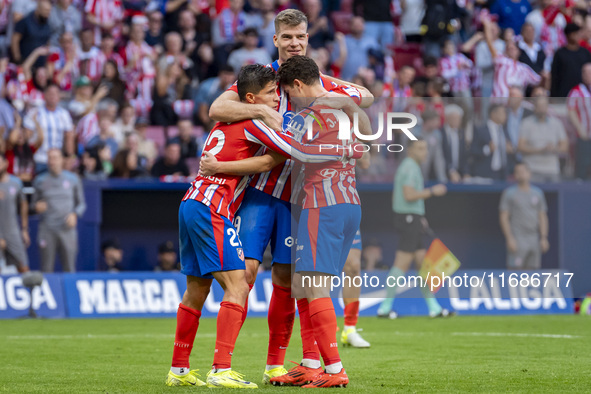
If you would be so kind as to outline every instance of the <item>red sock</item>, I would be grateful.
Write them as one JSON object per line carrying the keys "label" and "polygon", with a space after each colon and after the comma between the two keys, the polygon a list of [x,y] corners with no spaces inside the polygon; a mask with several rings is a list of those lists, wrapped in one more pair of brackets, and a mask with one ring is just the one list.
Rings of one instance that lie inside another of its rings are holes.
{"label": "red sock", "polygon": [[310,312],[308,300],[304,298],[297,301],[298,310],[300,318],[301,333],[303,352],[303,358],[306,359],[320,360],[320,353],[314,334],[314,330],[310,316]]}
{"label": "red sock", "polygon": [[[247,316],[248,310],[248,306],[249,296],[247,296],[246,301],[244,307],[244,311],[242,316],[241,327],[242,327]],[[254,284],[249,284],[249,294],[250,292],[254,286]]]}
{"label": "red sock", "polygon": [[245,309],[240,305],[233,303],[223,301],[221,305],[217,318],[217,328],[215,350],[213,363],[213,367],[217,369],[222,369],[231,368],[231,360],[232,354],[242,323],[242,317]]}
{"label": "red sock", "polygon": [[336,316],[334,311],[334,307],[330,298],[318,298],[309,303],[309,313],[314,329],[314,335],[317,340],[320,351],[325,365],[330,365],[341,361],[338,350],[336,336],[337,325]]}
{"label": "red sock", "polygon": [[201,314],[201,311],[190,308],[180,303],[177,313],[177,322],[174,345],[172,363],[172,367],[184,367],[189,368],[189,359],[198,327]]}
{"label": "red sock", "polygon": [[345,306],[344,311],[344,325],[349,326],[356,326],[358,319],[359,305],[359,301],[355,301],[350,303]]}
{"label": "red sock", "polygon": [[273,284],[273,290],[268,313],[269,341],[267,360],[267,365],[283,365],[285,360],[285,355],[292,333],[295,316],[295,304],[294,300],[291,296],[291,289]]}

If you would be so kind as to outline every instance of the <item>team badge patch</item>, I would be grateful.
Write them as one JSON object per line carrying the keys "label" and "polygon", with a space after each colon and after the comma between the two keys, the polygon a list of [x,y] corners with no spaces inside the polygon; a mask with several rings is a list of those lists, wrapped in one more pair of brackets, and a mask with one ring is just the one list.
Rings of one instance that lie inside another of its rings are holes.
{"label": "team badge patch", "polygon": [[241,248],[237,248],[237,253],[239,258],[243,261],[244,261],[244,256],[243,249]]}

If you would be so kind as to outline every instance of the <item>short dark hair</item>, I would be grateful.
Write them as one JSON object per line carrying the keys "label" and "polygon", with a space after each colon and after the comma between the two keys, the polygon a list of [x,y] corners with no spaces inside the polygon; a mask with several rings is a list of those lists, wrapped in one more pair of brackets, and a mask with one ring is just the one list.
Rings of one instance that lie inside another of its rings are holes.
{"label": "short dark hair", "polygon": [[285,25],[289,27],[294,27],[298,26],[302,23],[308,24],[308,20],[305,14],[301,11],[294,9],[285,9],[278,14],[275,18],[274,22],[275,28],[275,33],[279,33],[279,28],[281,25]]}
{"label": "short dark hair", "polygon": [[314,60],[305,56],[298,55],[290,58],[284,62],[283,62],[278,71],[278,79],[280,84],[289,86],[293,86],[295,79],[299,80],[306,85],[313,85],[319,82],[320,74],[319,68]]}
{"label": "short dark hair", "polygon": [[252,35],[259,36],[258,30],[254,27],[249,27],[245,29],[244,28],[243,35],[245,36]]}
{"label": "short dark hair", "polygon": [[266,67],[260,64],[246,65],[242,67],[238,75],[237,84],[237,88],[240,100],[245,101],[247,92],[255,94],[260,92],[268,83],[276,80],[276,76],[274,70],[270,67]]}
{"label": "short dark hair", "polygon": [[50,88],[54,87],[61,91],[61,90],[60,86],[53,82],[48,82],[44,89],[42,90],[45,92],[47,92]]}

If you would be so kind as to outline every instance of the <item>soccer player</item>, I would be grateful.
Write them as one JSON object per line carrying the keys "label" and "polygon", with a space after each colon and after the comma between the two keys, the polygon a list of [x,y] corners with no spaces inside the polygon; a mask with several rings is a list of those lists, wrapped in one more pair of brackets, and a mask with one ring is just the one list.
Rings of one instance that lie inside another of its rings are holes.
{"label": "soccer player", "polygon": [[[7,264],[14,264],[19,272],[26,272],[29,270],[28,265],[28,258],[26,250],[30,243],[28,227],[28,204],[25,196],[23,193],[23,185],[21,181],[18,177],[8,174],[8,162],[4,155],[0,153],[0,216],[3,220],[0,220],[0,254],[5,256]],[[21,227],[20,230],[17,221],[17,214],[19,207],[21,216]]]}
{"label": "soccer player", "polygon": [[[291,296],[291,249],[294,238],[291,233],[291,225],[294,220],[291,213],[292,185],[291,172],[298,172],[292,160],[287,160],[267,172],[254,176],[250,183],[239,211],[236,215],[236,224],[243,244],[247,270],[247,280],[251,288],[255,281],[257,269],[267,245],[271,244],[273,259],[272,273],[273,289],[268,315],[269,335],[269,343],[266,367],[263,376],[263,383],[269,383],[271,377],[283,375],[287,372],[284,367],[285,353],[291,337],[295,315],[295,303]],[[261,119],[274,130],[282,130],[294,115],[289,98],[281,87],[277,86],[280,102],[278,111],[259,105],[250,105],[240,102],[235,85],[215,100],[210,109],[209,114],[211,118],[221,122],[234,122],[246,119]],[[278,50],[279,58],[269,66],[276,72],[281,64],[291,57],[298,55],[305,55],[308,43],[307,20],[305,14],[298,10],[288,9],[279,13],[275,19],[275,29],[274,42]],[[335,88],[339,85],[348,85],[357,89],[360,94],[360,107],[368,107],[373,101],[373,97],[369,91],[363,87],[322,75],[319,79],[324,87]]]}
{"label": "soccer player", "polygon": [[[355,162],[342,163],[306,164],[305,170],[303,210],[298,224],[295,273],[301,275],[302,281],[306,277],[312,278],[312,283],[325,283],[330,277],[341,273],[361,220],[361,208],[355,180]],[[302,387],[308,388],[325,387],[345,387],[349,381],[342,364],[338,350],[336,336],[337,323],[333,305],[328,288],[300,285],[306,298],[298,299],[301,322],[311,322],[312,332],[325,365],[325,370]],[[279,81],[294,103],[305,109],[293,118],[291,123],[298,122],[298,117],[304,117],[303,125],[307,116],[319,118],[320,122],[313,122],[314,133],[312,139],[313,143],[334,144],[339,141],[338,136],[339,122],[335,115],[320,112],[327,107],[318,104],[316,98],[325,96],[329,93],[319,82],[319,69],[312,59],[301,56],[294,56],[283,63],[278,72]],[[285,382],[287,376],[271,378],[271,382]],[[354,107],[342,108],[349,115],[351,109],[355,112],[361,112],[353,103]]]}
{"label": "soccer player", "polygon": [[[396,282],[397,278],[406,274],[413,259],[419,271],[426,253],[422,238],[426,225],[424,200],[434,196],[442,196],[446,194],[447,190],[446,186],[442,184],[435,185],[428,189],[424,189],[424,182],[420,165],[426,158],[428,153],[426,140],[410,140],[408,146],[408,155],[401,163],[396,172],[395,177],[393,201],[393,210],[395,214],[395,225],[400,235],[399,243],[393,266],[388,275],[394,278],[393,286],[387,288],[387,296],[378,309],[378,316],[393,319],[398,317],[397,313],[392,308],[396,292]],[[448,316],[450,312],[441,307],[427,286],[423,286],[421,290],[428,306],[430,317]]]}
{"label": "soccer player", "polygon": [[[231,370],[231,355],[244,318],[244,307],[249,290],[245,275],[245,266],[242,246],[236,230],[232,223],[236,209],[240,205],[247,182],[247,177],[220,174],[214,177],[197,176],[184,197],[179,209],[181,272],[187,275],[187,288],[177,313],[177,323],[172,364],[165,383],[170,386],[191,385],[206,385],[197,376],[196,370],[189,370],[189,358],[198,326],[202,308],[214,277],[225,290],[217,320],[217,333],[213,368],[207,375],[207,387],[256,388],[256,384],[245,380],[243,376]],[[210,133],[203,149],[221,160],[241,159],[253,156],[263,144],[281,155],[308,162],[321,162],[329,160],[348,160],[347,151],[341,147],[323,148],[315,147],[311,149],[284,135],[279,135],[259,120],[247,120],[231,124],[218,123]],[[275,73],[272,69],[259,65],[245,66],[240,73],[237,85],[239,97],[243,102],[266,105],[275,109],[280,101],[276,91]]]}

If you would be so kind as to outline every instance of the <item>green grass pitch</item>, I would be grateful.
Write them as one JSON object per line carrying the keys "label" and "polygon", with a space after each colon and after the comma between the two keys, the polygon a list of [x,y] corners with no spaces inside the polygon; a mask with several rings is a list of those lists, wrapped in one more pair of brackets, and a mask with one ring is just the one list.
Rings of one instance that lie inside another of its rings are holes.
{"label": "green grass pitch", "polygon": [[[450,319],[402,318],[395,321],[361,318],[358,326],[364,328],[363,336],[373,344],[371,349],[340,348],[342,358],[351,382],[345,390],[349,393],[438,392],[591,392],[591,319],[580,316],[559,316],[470,317],[458,316]],[[170,388],[163,385],[170,364],[176,319],[104,319],[100,320],[22,320],[0,321],[0,392],[17,393],[24,392],[113,393],[118,392],[167,393],[211,390],[206,388]],[[234,353],[233,368],[259,384],[265,364],[267,340],[267,324],[265,319],[249,318],[243,328]],[[211,364],[215,337],[215,319],[202,319],[191,359],[191,367],[200,369],[204,376]],[[297,321],[286,360],[298,361],[301,357],[299,326]],[[292,392],[301,388],[260,386],[259,392]]]}

